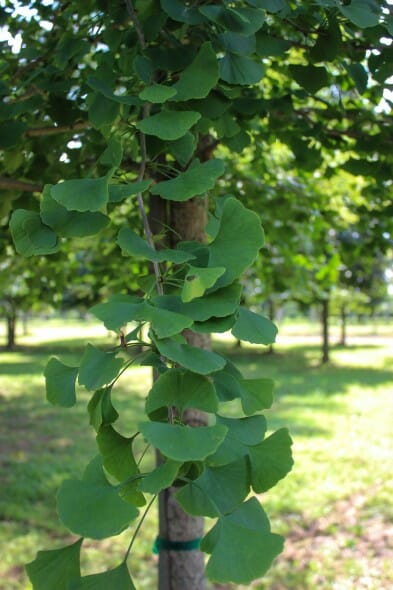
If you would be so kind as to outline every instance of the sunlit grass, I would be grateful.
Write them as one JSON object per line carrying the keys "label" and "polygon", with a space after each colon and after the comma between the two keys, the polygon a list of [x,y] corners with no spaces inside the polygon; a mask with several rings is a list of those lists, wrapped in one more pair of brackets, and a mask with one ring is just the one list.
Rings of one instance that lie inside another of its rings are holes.
{"label": "sunlit grass", "polygon": [[[365,557],[359,553],[372,523],[381,522],[382,529],[393,517],[392,471],[393,377],[392,349],[387,341],[387,330],[380,340],[333,349],[331,363],[321,368],[319,347],[307,339],[307,334],[316,334],[314,327],[307,332],[303,345],[291,345],[291,330],[283,326],[281,342],[272,356],[250,347],[237,350],[229,339],[220,339],[215,346],[229,354],[246,376],[264,376],[274,378],[277,384],[275,405],[267,414],[270,431],[288,425],[294,441],[295,470],[261,499],[275,531],[287,535],[295,553],[279,559],[265,580],[254,586],[260,590],[298,590],[362,588],[387,589],[393,585],[393,573],[390,560],[380,556],[374,569],[372,556],[366,557],[371,568],[367,587],[363,562]],[[86,464],[95,453],[94,433],[88,425],[86,405],[90,396],[81,389],[78,403],[74,408],[66,410],[55,408],[46,403],[42,373],[50,354],[60,356],[65,362],[76,363],[87,340],[97,345],[113,346],[115,339],[99,326],[90,322],[66,323],[58,321],[31,324],[29,336],[20,336],[20,349],[13,353],[0,353],[0,444],[1,448],[0,501],[0,547],[2,558],[0,565],[0,588],[4,590],[26,590],[30,587],[20,565],[33,559],[37,550],[66,544],[72,538],[58,520],[55,507],[55,492],[64,477],[80,477]],[[150,382],[150,369],[137,367],[122,378],[114,393],[114,402],[122,416],[116,427],[126,435],[131,435],[142,414],[144,398]],[[156,558],[151,550],[155,535],[157,517],[154,509],[131,556],[130,565],[138,589],[154,590]],[[132,533],[128,531],[118,537],[98,543],[88,540],[83,559],[84,572],[98,571],[119,563]],[[340,522],[338,501],[350,506],[356,497],[361,497],[362,503],[354,523],[346,517]],[[295,539],[297,530],[302,540]]]}

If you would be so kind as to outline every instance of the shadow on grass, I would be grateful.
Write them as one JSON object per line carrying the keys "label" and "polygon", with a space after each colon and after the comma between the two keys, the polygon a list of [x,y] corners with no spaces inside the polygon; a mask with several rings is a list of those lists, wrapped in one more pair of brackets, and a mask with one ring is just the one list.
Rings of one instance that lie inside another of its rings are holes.
{"label": "shadow on grass", "polygon": [[[297,346],[294,348],[273,354],[259,353],[245,349],[240,351],[226,348],[224,352],[244,373],[248,377],[268,377],[274,379],[277,385],[276,391],[278,396],[295,396],[301,398],[305,396],[321,395],[322,397],[338,395],[346,393],[349,387],[357,384],[371,389],[386,383],[393,383],[393,369],[372,368],[369,363],[365,366],[337,365],[333,362],[325,365],[319,365],[318,348],[314,346]],[[345,347],[343,351],[359,351],[372,347],[353,346],[349,348]]]}

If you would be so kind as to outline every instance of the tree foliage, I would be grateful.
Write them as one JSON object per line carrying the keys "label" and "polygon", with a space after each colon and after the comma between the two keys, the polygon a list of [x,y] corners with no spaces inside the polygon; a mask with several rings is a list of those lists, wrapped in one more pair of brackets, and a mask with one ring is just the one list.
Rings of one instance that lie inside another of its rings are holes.
{"label": "tree foliage", "polygon": [[[97,455],[88,465],[82,479],[68,479],[61,486],[56,500],[61,521],[77,536],[99,539],[116,535],[134,523],[149,494],[155,495],[172,484],[178,488],[177,499],[187,512],[218,519],[202,540],[201,549],[210,555],[206,572],[214,582],[249,583],[264,573],[282,549],[283,538],[271,532],[269,521],[256,495],[273,487],[292,467],[291,440],[285,428],[266,436],[266,422],[260,411],[271,406],[273,385],[268,379],[247,380],[223,355],[188,344],[183,333],[185,329],[206,333],[230,330],[237,338],[266,345],[273,343],[277,330],[270,320],[241,307],[240,278],[257,257],[265,239],[259,216],[234,195],[225,195],[212,207],[207,242],[180,240],[163,224],[154,238],[144,202],[149,196],[151,212],[159,198],[170,211],[225,184],[226,165],[212,154],[219,143],[236,153],[253,144],[259,151],[278,139],[289,146],[300,165],[310,170],[319,166],[326,153],[344,149],[355,155],[345,165],[371,165],[369,130],[379,153],[378,172],[383,178],[392,147],[384,116],[373,108],[382,100],[391,49],[381,41],[392,28],[388,4],[364,0],[340,1],[322,0],[309,5],[283,0],[249,0],[242,2],[118,1],[92,0],[64,3],[26,2],[27,15],[7,1],[0,15],[12,37],[22,36],[21,50],[12,53],[4,46],[1,115],[2,176],[0,184],[5,190],[3,214],[14,208],[9,225],[17,253],[23,256],[54,256],[82,237],[96,235],[105,246],[101,254],[121,261],[121,275],[129,277],[137,260],[154,267],[154,279],[139,280],[137,297],[132,291],[134,276],[95,307],[91,311],[118,335],[118,346],[106,352],[88,344],[78,367],[68,367],[58,359],[51,359],[45,371],[48,401],[68,408],[75,402],[77,386],[90,392],[89,419],[97,434]],[[133,537],[122,564],[106,573],[80,577],[80,542],[56,551],[41,552],[26,568],[35,590],[113,587],[126,590],[134,587],[125,564],[134,541]],[[137,362],[154,367],[160,377],[147,394],[146,414],[131,439],[116,429],[116,382],[126,370]],[[160,451],[164,462],[147,474],[132,451],[137,436]],[[210,424],[196,429],[183,422],[184,410],[192,406],[210,414]],[[224,413],[228,401],[233,405],[231,418]],[[138,356],[130,355],[136,346],[144,348]]]}

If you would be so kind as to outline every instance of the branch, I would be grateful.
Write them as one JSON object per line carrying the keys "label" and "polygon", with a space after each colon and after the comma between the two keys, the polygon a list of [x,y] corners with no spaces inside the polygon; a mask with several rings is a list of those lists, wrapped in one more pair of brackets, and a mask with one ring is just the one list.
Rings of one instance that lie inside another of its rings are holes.
{"label": "branch", "polygon": [[20,190],[26,192],[41,192],[43,189],[43,185],[12,179],[4,177],[0,177],[0,189],[7,190]]}
{"label": "branch", "polygon": [[[146,239],[152,249],[156,250],[152,232],[150,226],[141,191],[137,196],[138,205],[143,223]],[[126,0],[127,10],[131,20],[134,25],[142,50],[146,47],[146,43],[142,29],[132,1],[133,0]],[[141,161],[137,180],[139,181],[143,180],[146,172],[147,159],[146,138],[144,133],[140,132],[139,137],[141,156]],[[163,295],[163,291],[162,276],[158,262],[153,262],[154,273],[156,280],[157,291],[159,295]],[[149,116],[151,105],[147,103],[143,105],[142,120]]]}
{"label": "branch", "polygon": [[57,126],[34,128],[28,129],[25,133],[26,136],[31,137],[48,136],[60,134],[65,133],[72,133],[92,127],[90,121],[81,121],[72,125],[66,126]]}
{"label": "branch", "polygon": [[132,0],[126,0],[126,7],[132,22],[134,24],[135,30],[139,40],[140,45],[143,51],[146,47],[146,43],[142,28],[141,28],[139,20],[133,4]]}

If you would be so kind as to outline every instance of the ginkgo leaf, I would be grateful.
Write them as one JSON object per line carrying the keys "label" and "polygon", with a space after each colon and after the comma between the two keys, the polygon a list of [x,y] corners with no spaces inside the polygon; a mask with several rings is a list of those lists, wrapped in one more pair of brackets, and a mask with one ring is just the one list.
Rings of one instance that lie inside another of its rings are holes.
{"label": "ginkgo leaf", "polygon": [[239,316],[232,330],[233,335],[240,340],[245,340],[252,343],[268,345],[274,343],[278,330],[274,323],[269,319],[253,312],[245,308],[239,308]]}
{"label": "ginkgo leaf", "polygon": [[46,551],[39,551],[34,561],[26,564],[25,568],[34,590],[69,590],[69,584],[73,581],[79,579],[81,575],[80,568],[80,552],[82,539],[80,539],[72,544],[58,549]]}
{"label": "ginkgo leaf", "polygon": [[62,407],[71,407],[75,404],[76,400],[75,385],[78,372],[78,368],[66,365],[56,358],[52,357],[47,364],[44,373],[46,385],[46,396],[48,401],[54,405],[58,405]]}
{"label": "ginkgo leaf", "polygon": [[152,135],[164,140],[175,140],[185,135],[188,130],[200,119],[201,115],[195,111],[184,111],[164,110],[159,113],[143,119],[136,124],[137,129],[138,129],[145,134]]}
{"label": "ginkgo leaf", "polygon": [[186,101],[192,99],[198,99],[205,98],[216,85],[219,78],[219,69],[215,51],[212,46],[211,42],[205,42],[201,47],[192,63],[183,71],[178,82],[173,87],[176,91],[175,96],[171,99],[174,101]]}
{"label": "ginkgo leaf", "polygon": [[108,590],[112,589],[125,590],[135,590],[135,587],[129,573],[126,562],[122,562],[120,566],[102,573],[84,576],[78,580],[71,582],[67,589],[68,590]]}
{"label": "ginkgo leaf", "polygon": [[280,480],[286,476],[294,464],[291,451],[292,441],[286,428],[282,428],[275,432],[258,445],[250,447],[249,452],[251,462],[252,476],[252,485],[254,490],[259,493],[266,491],[275,485]]}
{"label": "ginkgo leaf", "polygon": [[211,554],[206,570],[207,576],[211,581],[223,583],[231,582],[238,584],[248,584],[253,580],[262,576],[270,566],[273,560],[283,549],[283,538],[278,535],[271,533],[268,518],[256,498],[251,498],[230,514],[221,516],[202,541],[201,550]]}
{"label": "ginkgo leaf", "polygon": [[188,200],[193,197],[202,195],[214,187],[217,179],[224,173],[225,166],[223,160],[210,160],[201,164],[198,160],[194,160],[188,169],[184,172],[178,174],[175,178],[157,183],[151,190],[152,194],[158,195],[165,199],[182,202]]}
{"label": "ginkgo leaf", "polygon": [[57,508],[61,520],[71,531],[84,537],[100,539],[116,535],[123,531],[138,514],[138,509],[120,498],[117,487],[110,485],[103,472],[102,467],[97,461],[93,461],[86,477],[82,480],[73,479],[65,480],[60,487],[57,496]]}
{"label": "ginkgo leaf", "polygon": [[144,422],[139,424],[139,430],[147,440],[165,456],[176,461],[197,461],[202,460],[215,451],[224,438],[227,431],[226,427],[222,425],[218,425],[194,428],[194,427],[156,422]]}
{"label": "ginkgo leaf", "polygon": [[28,257],[36,255],[56,253],[59,249],[59,244],[57,235],[52,228],[42,223],[41,216],[36,212],[22,209],[18,209],[13,212],[10,222],[10,229],[17,253],[23,256]]}

